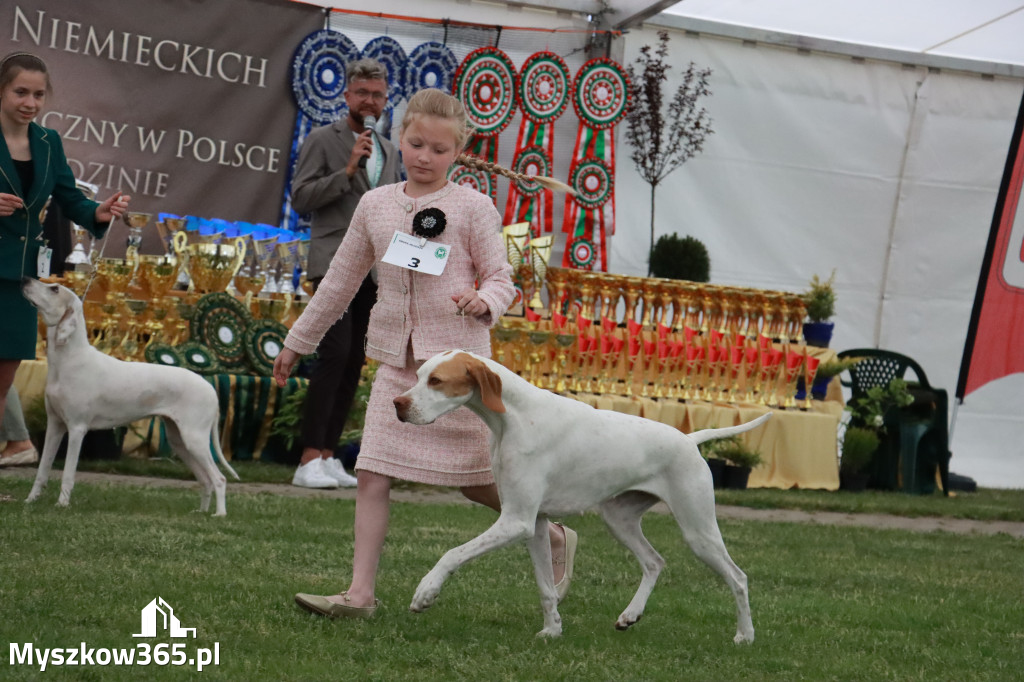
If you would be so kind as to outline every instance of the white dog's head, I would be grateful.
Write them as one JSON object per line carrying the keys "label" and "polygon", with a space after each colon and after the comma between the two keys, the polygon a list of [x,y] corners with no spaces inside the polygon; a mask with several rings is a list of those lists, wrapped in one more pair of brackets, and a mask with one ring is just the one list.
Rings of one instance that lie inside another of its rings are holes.
{"label": "white dog's head", "polygon": [[81,316],[82,305],[76,294],[69,289],[58,284],[47,284],[35,279],[23,278],[22,283],[22,293],[38,310],[44,322],[48,327],[55,328],[55,342],[59,345],[64,345],[78,326],[78,321]]}
{"label": "white dog's head", "polygon": [[501,413],[506,412],[501,397],[502,387],[500,377],[486,365],[481,358],[470,353],[461,351],[447,351],[427,360],[417,371],[417,384],[393,400],[399,421],[420,425],[432,423],[439,417],[469,402],[478,395],[477,404],[490,411]]}

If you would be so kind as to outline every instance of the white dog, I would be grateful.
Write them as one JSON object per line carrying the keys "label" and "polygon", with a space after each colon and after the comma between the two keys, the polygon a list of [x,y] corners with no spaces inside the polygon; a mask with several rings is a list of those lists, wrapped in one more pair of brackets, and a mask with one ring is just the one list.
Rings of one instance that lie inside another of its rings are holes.
{"label": "white dog", "polygon": [[419,367],[417,385],[393,400],[400,421],[426,425],[463,405],[479,415],[492,431],[491,462],[501,501],[501,513],[494,525],[472,541],[448,551],[420,583],[409,608],[420,613],[434,603],[445,580],[462,564],[492,550],[527,540],[541,597],[544,623],[540,636],[557,636],[562,633],[551,564],[547,517],[579,513],[596,505],[614,537],[636,556],[644,573],[638,590],[615,624],[624,630],[639,620],[665,561],[643,536],[639,519],[659,499],[666,503],[695,554],[723,578],[734,593],[738,622],[734,642],[753,642],[754,633],[749,606],[746,576],[727,553],[716,521],[714,493],[710,471],[696,445],[707,440],[741,433],[762,424],[771,414],[732,428],[702,430],[688,436],[672,427],[643,418],[592,408],[581,402],[537,388],[496,362],[466,352],[448,351],[432,358]]}
{"label": "white dog", "polygon": [[208,511],[212,492],[216,494],[216,516],[226,515],[225,498],[226,481],[214,462],[210,452],[211,437],[219,460],[237,480],[238,476],[223,457],[218,438],[219,404],[215,389],[198,375],[186,369],[153,364],[125,362],[108,356],[92,347],[88,340],[81,303],[75,293],[62,286],[24,278],[22,292],[38,309],[47,327],[47,350],[48,370],[45,394],[48,421],[43,453],[28,503],[38,498],[46,484],[53,461],[64,434],[68,433],[68,446],[58,505],[69,505],[82,439],[87,431],[121,426],[149,416],[163,416],[168,440],[175,452],[191,469],[202,486],[200,511]]}

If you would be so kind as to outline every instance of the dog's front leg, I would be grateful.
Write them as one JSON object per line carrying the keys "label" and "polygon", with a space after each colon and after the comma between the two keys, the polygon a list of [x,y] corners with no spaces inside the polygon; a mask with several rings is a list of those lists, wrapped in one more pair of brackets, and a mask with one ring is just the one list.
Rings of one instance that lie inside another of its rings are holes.
{"label": "dog's front leg", "polygon": [[32,502],[38,498],[48,482],[50,472],[60,443],[66,431],[64,423],[58,416],[48,413],[47,420],[47,427],[43,450],[34,483],[26,502]]}
{"label": "dog's front leg", "polygon": [[535,575],[540,594],[542,611],[544,616],[544,628],[537,633],[537,637],[558,637],[562,634],[561,620],[557,608],[558,599],[554,584],[549,528],[549,523],[547,517],[537,517],[534,533],[528,542],[528,548],[533,562]]}
{"label": "dog's front leg", "polygon": [[410,608],[412,612],[422,612],[431,606],[435,601],[445,580],[459,567],[475,558],[493,550],[526,540],[532,536],[532,526],[529,521],[512,517],[503,512],[495,523],[480,535],[472,540],[445,553],[434,567],[421,581],[414,595]]}
{"label": "dog's front leg", "polygon": [[86,429],[79,427],[75,427],[68,430],[68,443],[65,464],[62,476],[61,489],[57,505],[65,507],[69,505],[71,493],[74,486],[74,482],[80,450]]}

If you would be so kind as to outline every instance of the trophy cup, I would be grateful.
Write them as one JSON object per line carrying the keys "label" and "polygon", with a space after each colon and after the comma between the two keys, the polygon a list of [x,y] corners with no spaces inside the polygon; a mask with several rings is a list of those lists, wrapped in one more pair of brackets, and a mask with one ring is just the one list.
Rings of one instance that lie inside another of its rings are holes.
{"label": "trophy cup", "polygon": [[[126,259],[133,259],[137,261],[143,236],[142,230],[149,222],[153,215],[148,213],[129,211],[123,214],[123,220],[129,226],[129,230],[127,240]],[[137,286],[136,274],[138,274],[136,268],[129,286]]]}
{"label": "trophy cup", "polygon": [[308,297],[312,297],[313,293],[313,283],[308,280],[307,276],[309,252],[310,250],[310,243],[309,239],[300,239],[297,248],[297,257],[300,274],[299,284],[301,292]]}
{"label": "trophy cup", "polygon": [[567,271],[561,268],[548,268],[546,275],[546,283],[545,285],[548,290],[549,306],[551,313],[552,321],[556,319],[555,314],[564,317],[565,313],[563,300],[569,283],[567,274]]}
{"label": "trophy cup", "polygon": [[281,264],[281,276],[276,288],[277,292],[288,295],[293,295],[295,291],[294,284],[294,273],[299,241],[298,239],[294,239],[286,242],[278,242],[276,246],[277,253]]}
{"label": "trophy cup", "polygon": [[175,256],[167,255],[140,255],[139,260],[138,273],[142,288],[147,293],[150,300],[154,305],[170,291],[177,279],[179,268],[178,260]]}
{"label": "trophy cup", "polygon": [[538,312],[543,309],[543,303],[540,296],[540,291],[545,281],[548,270],[548,266],[553,246],[554,237],[550,235],[531,239],[529,243],[529,256],[534,284],[532,297],[528,306]]}
{"label": "trophy cup", "polygon": [[[502,228],[502,232],[506,247],[508,261],[513,267],[513,280],[517,287],[523,294],[522,305],[524,309],[528,301],[527,293],[528,289],[532,289],[532,281],[533,277],[532,270],[525,260],[526,245],[530,235],[530,225],[527,221],[509,225]],[[518,308],[514,302],[512,308]],[[518,309],[512,314],[518,314]]]}
{"label": "trophy cup", "polygon": [[194,289],[202,293],[224,291],[241,266],[246,250],[244,237],[237,237],[231,244],[211,243],[188,244],[186,251],[188,255],[186,264]]}

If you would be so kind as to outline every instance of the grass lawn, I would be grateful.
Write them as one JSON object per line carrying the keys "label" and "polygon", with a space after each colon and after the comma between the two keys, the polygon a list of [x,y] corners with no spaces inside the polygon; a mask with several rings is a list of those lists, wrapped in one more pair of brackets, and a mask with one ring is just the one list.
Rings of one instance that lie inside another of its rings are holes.
{"label": "grass lawn", "polygon": [[[576,581],[561,610],[564,637],[549,641],[534,637],[543,624],[526,548],[500,550],[469,565],[449,580],[436,607],[421,615],[406,610],[419,579],[448,548],[470,539],[490,524],[494,514],[482,508],[439,504],[395,504],[377,592],[386,604],[375,620],[331,622],[302,612],[291,601],[295,591],[330,593],[343,586],[349,572],[354,504],[347,501],[229,493],[227,519],[191,513],[198,500],[195,491],[78,483],[69,510],[54,507],[58,486],[52,483],[37,505],[23,505],[31,481],[4,478],[0,491],[19,501],[0,503],[0,546],[4,551],[0,598],[0,643],[8,653],[0,680],[224,679],[229,680],[997,680],[1018,679],[1024,664],[1024,543],[1008,536],[967,536],[759,522],[722,522],[723,535],[734,559],[748,573],[757,642],[736,647],[733,599],[725,585],[690,554],[670,517],[647,515],[644,531],[669,563],[641,621],[628,632],[616,632],[612,625],[639,582],[639,570],[630,554],[611,539],[597,515],[588,514],[570,522],[580,534]],[[220,663],[198,674],[193,667],[48,666],[10,665],[10,643],[46,648],[123,648],[183,641],[188,653],[219,645]],[[158,595],[172,606],[183,627],[198,629],[195,640],[139,639],[141,609]]]}

